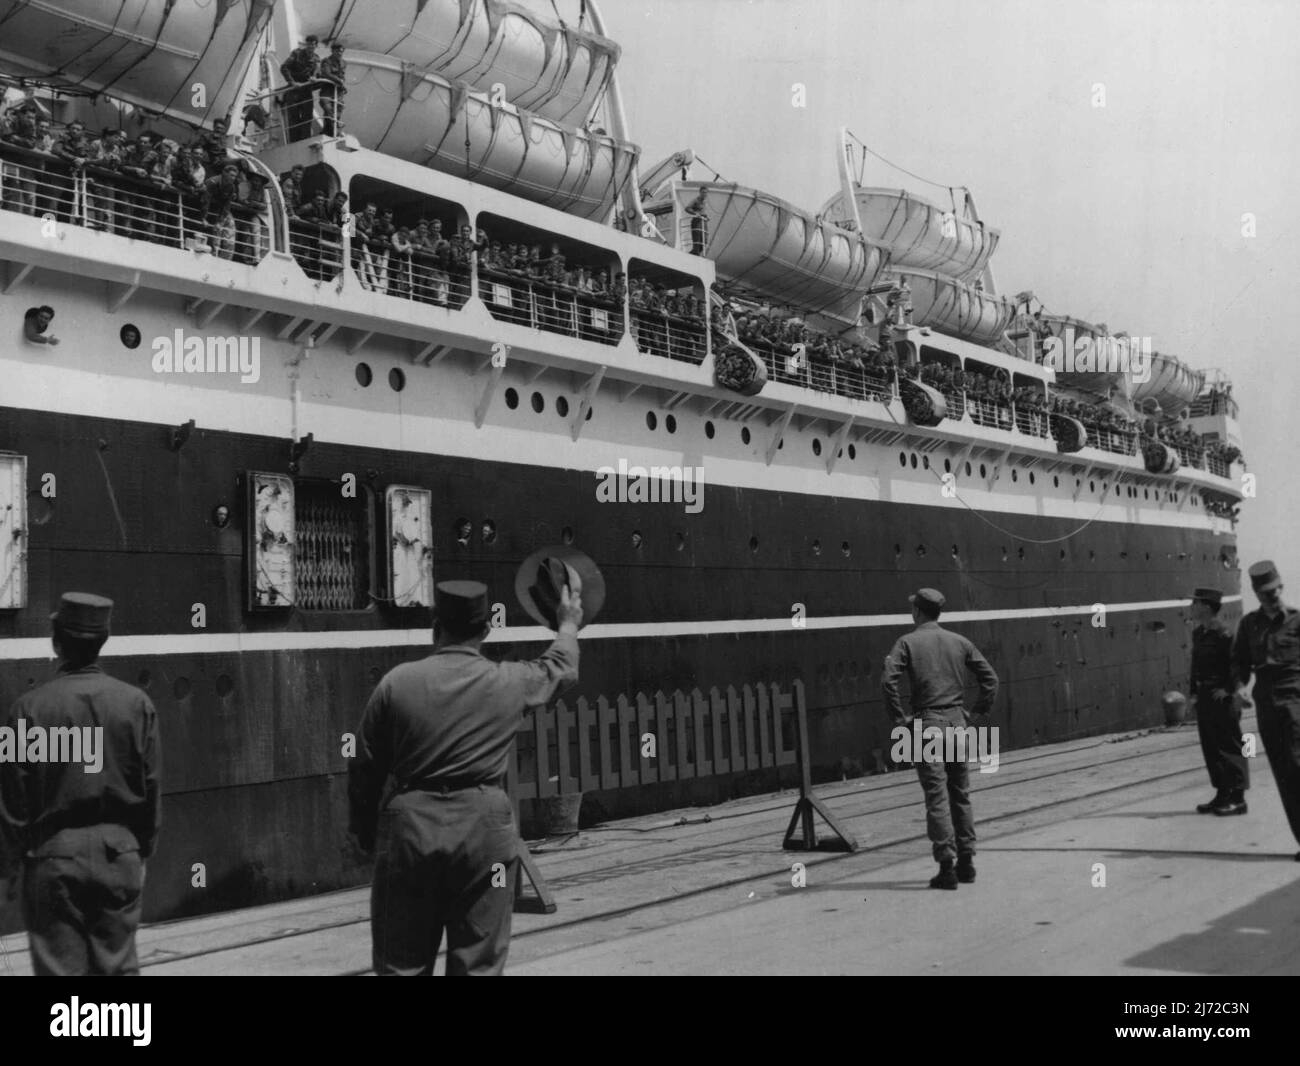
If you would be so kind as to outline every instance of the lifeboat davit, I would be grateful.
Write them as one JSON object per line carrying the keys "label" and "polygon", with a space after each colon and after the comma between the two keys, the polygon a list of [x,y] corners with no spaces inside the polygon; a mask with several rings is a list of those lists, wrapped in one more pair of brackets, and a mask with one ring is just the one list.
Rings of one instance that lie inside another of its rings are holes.
{"label": "lifeboat davit", "polygon": [[463,82],[486,93],[499,83],[507,101],[546,119],[577,125],[584,123],[605,90],[620,54],[619,46],[603,36],[578,27],[583,11],[577,0],[565,0],[572,17],[561,23],[558,10],[550,0],[373,0],[357,3],[340,0],[293,0],[301,35],[315,34],[323,41],[338,39],[349,49],[382,54],[413,65],[416,70]]}
{"label": "lifeboat davit", "polygon": [[[269,20],[276,0],[214,0],[208,4],[176,3],[172,0],[118,0],[111,4],[88,4],[82,0],[0,0],[0,55],[10,72],[100,92],[190,124],[229,114],[260,37]],[[206,106],[194,107],[194,85],[205,86]]]}
{"label": "lifeboat davit", "polygon": [[639,148],[608,136],[555,123],[509,104],[495,105],[488,96],[435,75],[421,72],[388,56],[348,51],[344,120],[347,132],[369,148],[512,193],[582,217],[603,220],[632,175]]}
{"label": "lifeboat davit", "polygon": [[1133,388],[1133,399],[1138,402],[1152,397],[1166,411],[1176,411],[1190,404],[1202,391],[1205,381],[1205,372],[1193,370],[1179,360],[1176,356],[1155,352],[1151,357],[1149,381],[1135,382]]}
{"label": "lifeboat davit", "polygon": [[[891,263],[897,267],[922,269],[968,281],[973,280],[984,270],[999,241],[999,232],[904,190],[855,186],[855,196],[863,234],[889,247]],[[846,211],[841,193],[829,201],[822,214],[834,221],[852,221],[852,212]]]}
{"label": "lifeboat davit", "polygon": [[922,270],[899,270],[891,267],[890,273],[905,281],[910,289],[912,309],[911,321],[914,326],[927,326],[953,336],[983,343],[993,343],[1004,333],[1014,314],[1014,305],[1007,299],[982,291],[953,277]]}
{"label": "lifeboat davit", "polygon": [[679,204],[689,204],[702,194],[706,226],[704,255],[713,260],[720,275],[754,289],[772,300],[856,323],[862,296],[879,275],[887,257],[883,249],[858,234],[821,220],[774,196],[735,184],[700,182],[678,182],[675,195]]}

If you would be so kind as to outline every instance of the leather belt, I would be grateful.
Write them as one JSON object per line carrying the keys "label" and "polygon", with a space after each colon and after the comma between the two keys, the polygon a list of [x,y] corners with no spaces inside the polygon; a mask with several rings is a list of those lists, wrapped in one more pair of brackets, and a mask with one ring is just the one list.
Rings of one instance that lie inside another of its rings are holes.
{"label": "leather belt", "polygon": [[497,778],[488,780],[468,778],[447,778],[414,782],[402,789],[403,792],[416,791],[425,791],[443,794],[474,789],[482,786],[490,788],[504,788],[505,783],[504,778]]}

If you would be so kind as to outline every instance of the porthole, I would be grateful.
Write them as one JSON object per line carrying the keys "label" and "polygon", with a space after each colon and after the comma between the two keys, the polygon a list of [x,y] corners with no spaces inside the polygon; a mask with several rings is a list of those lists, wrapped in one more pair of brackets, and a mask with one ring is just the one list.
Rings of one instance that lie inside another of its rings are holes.
{"label": "porthole", "polygon": [[1095,561],[1096,557],[1096,553],[1095,550],[1089,550],[1089,557],[1090,561]]}
{"label": "porthole", "polygon": [[1059,551],[1059,558],[1063,561],[1066,557],[1066,550],[1062,548]]}
{"label": "porthole", "polygon": [[1096,487],[1094,480],[1089,480],[1089,488],[1090,492],[1095,492]]}
{"label": "porthole", "polygon": [[749,550],[753,553],[757,552],[759,545],[759,541],[757,536],[752,536],[749,540]]}
{"label": "porthole", "polygon": [[574,541],[574,533],[572,527],[566,526],[562,528],[561,537],[562,543],[566,545],[572,545]]}
{"label": "porthole", "polygon": [[928,456],[922,455],[922,462],[924,469],[929,470],[930,468],[930,461]]}
{"label": "porthole", "polygon": [[146,669],[140,672],[137,679],[137,686],[147,691],[151,687],[152,681],[152,675],[150,670]]}
{"label": "porthole", "polygon": [[585,421],[591,421],[593,417],[594,411],[594,406],[588,406],[585,416]]}
{"label": "porthole", "polygon": [[910,464],[912,469],[916,469],[918,465],[918,462],[916,453],[911,453],[910,460]]}
{"label": "porthole", "polygon": [[1001,551],[1001,561],[1005,563],[1008,559],[1008,549],[1004,546],[1002,546]]}
{"label": "porthole", "polygon": [[225,699],[233,693],[234,689],[234,683],[231,677],[225,674],[221,674],[216,678],[215,685],[216,691],[219,698]]}
{"label": "porthole", "polygon": [[643,541],[642,535],[639,530],[634,530],[630,536],[631,545],[634,550],[638,550],[642,547]]}
{"label": "porthole", "polygon": [[818,539],[814,539],[811,545],[811,549],[814,556],[820,556],[822,550],[820,540]]}
{"label": "porthole", "polygon": [[959,558],[959,548],[955,543],[951,548],[951,556],[954,560]]}
{"label": "porthole", "polygon": [[746,445],[750,444],[751,440],[751,433],[748,427],[742,427],[741,434],[742,442]]}
{"label": "porthole", "polygon": [[900,452],[899,457],[900,462],[900,466],[905,468],[907,464],[907,457],[905,452]]}
{"label": "porthole", "polygon": [[406,383],[405,374],[400,368],[395,367],[390,370],[388,376],[388,381],[391,389],[396,392],[401,392],[404,388]]}
{"label": "porthole", "polygon": [[510,387],[505,390],[504,398],[507,408],[511,410],[517,409],[519,402],[519,394],[515,388]]}
{"label": "porthole", "polygon": [[851,548],[849,542],[846,540],[841,543],[841,553],[846,558],[851,556]]}
{"label": "porthole", "polygon": [[191,692],[191,684],[187,678],[183,677],[178,677],[173,684],[173,692],[175,699],[182,700],[188,697]]}
{"label": "porthole", "polygon": [[927,554],[927,550],[923,544],[918,544],[915,550],[915,554],[919,557],[923,557]]}
{"label": "porthole", "polygon": [[901,557],[902,553],[901,545],[895,542],[894,549],[894,553],[896,558]]}
{"label": "porthole", "polygon": [[665,426],[669,434],[675,433],[677,426],[675,415],[669,414],[665,418]]}
{"label": "porthole", "polygon": [[1013,467],[1011,476],[1013,482],[1018,482],[1018,470]]}
{"label": "porthole", "polygon": [[951,462],[949,458],[944,458],[944,469],[946,473],[951,473]]}
{"label": "porthole", "polygon": [[980,466],[980,475],[981,479],[987,479],[987,470],[986,465],[982,463]]}
{"label": "porthole", "polygon": [[468,518],[462,517],[458,517],[453,526],[453,532],[457,542],[460,546],[464,547],[469,545],[472,533],[472,524]]}
{"label": "porthole", "polygon": [[557,396],[555,403],[556,412],[561,417],[567,417],[569,409],[569,405],[566,397],[562,396]]}
{"label": "porthole", "polygon": [[129,323],[122,326],[119,332],[119,337],[122,344],[128,349],[133,350],[139,347],[142,339],[140,331],[134,324]]}
{"label": "porthole", "polygon": [[971,476],[972,472],[972,465],[970,461],[965,462],[965,468],[966,476]]}
{"label": "porthole", "polygon": [[850,460],[856,460],[856,448],[854,444],[850,444],[848,448],[848,452]]}
{"label": "porthole", "polygon": [[778,440],[778,451],[783,450],[784,446],[784,439],[783,437]]}
{"label": "porthole", "polygon": [[1059,475],[1053,475],[1053,488],[1059,488]]}
{"label": "porthole", "polygon": [[356,364],[354,372],[356,380],[361,387],[369,387],[373,380],[373,374],[369,365],[363,362]]}
{"label": "porthole", "polygon": [[544,398],[540,392],[536,391],[531,395],[531,405],[534,412],[539,414],[543,412],[545,407],[545,403]]}
{"label": "porthole", "polygon": [[481,538],[484,544],[493,544],[497,538],[497,532],[496,523],[490,519],[485,519],[482,524],[481,529]]}
{"label": "porthole", "polygon": [[683,551],[686,546],[686,535],[679,531],[675,533],[675,550],[679,552]]}
{"label": "porthole", "polygon": [[647,411],[645,418],[647,428],[653,431],[657,428],[657,417],[654,411]]}
{"label": "porthole", "polygon": [[1150,500],[1150,493],[1149,489],[1143,489],[1144,499]]}
{"label": "porthole", "polygon": [[821,454],[822,448],[820,440],[818,438],[814,438],[812,442],[812,450],[815,456],[820,456]]}
{"label": "porthole", "polygon": [[1019,561],[1023,561],[1025,557],[1025,550],[1023,546],[1017,548],[1017,556]]}
{"label": "porthole", "polygon": [[715,427],[713,422],[710,420],[705,422],[705,433],[707,438],[711,440],[715,435]]}

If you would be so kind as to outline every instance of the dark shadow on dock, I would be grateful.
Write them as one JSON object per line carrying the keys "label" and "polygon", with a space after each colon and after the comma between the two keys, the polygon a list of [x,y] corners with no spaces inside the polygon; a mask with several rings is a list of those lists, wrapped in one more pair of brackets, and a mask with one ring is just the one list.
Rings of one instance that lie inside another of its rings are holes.
{"label": "dark shadow on dock", "polygon": [[1125,966],[1195,974],[1239,976],[1257,974],[1300,975],[1300,879],[1263,895],[1251,903],[1216,919],[1207,930],[1182,935],[1125,960]]}

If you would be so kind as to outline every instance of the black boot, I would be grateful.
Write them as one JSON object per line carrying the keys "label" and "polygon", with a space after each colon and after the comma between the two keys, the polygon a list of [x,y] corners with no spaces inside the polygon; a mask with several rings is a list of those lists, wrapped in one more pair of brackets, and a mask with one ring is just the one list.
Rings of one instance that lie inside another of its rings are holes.
{"label": "black boot", "polygon": [[1196,809],[1199,814],[1211,814],[1216,813],[1216,809],[1221,806],[1227,801],[1228,793],[1222,790],[1218,790],[1210,802],[1198,805]]}
{"label": "black boot", "polygon": [[1214,813],[1219,816],[1244,815],[1249,811],[1244,798],[1244,791],[1236,790],[1228,793],[1224,801],[1215,807]]}
{"label": "black boot", "polygon": [[968,884],[976,881],[976,871],[972,855],[959,856],[956,868],[956,877],[959,882]]}
{"label": "black boot", "polygon": [[940,871],[929,883],[930,888],[956,890],[958,886],[958,880],[952,860],[946,860],[940,863]]}

